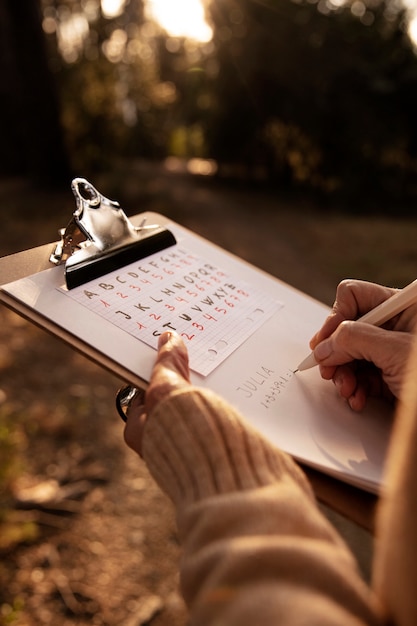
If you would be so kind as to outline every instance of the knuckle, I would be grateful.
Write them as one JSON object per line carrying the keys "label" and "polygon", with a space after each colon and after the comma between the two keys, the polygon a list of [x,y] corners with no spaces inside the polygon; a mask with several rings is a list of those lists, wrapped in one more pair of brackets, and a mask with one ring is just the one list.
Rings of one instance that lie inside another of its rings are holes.
{"label": "knuckle", "polygon": [[340,324],[337,330],[336,336],[336,340],[339,347],[343,349],[347,349],[352,340],[352,336],[355,323],[349,320],[343,320]]}
{"label": "knuckle", "polygon": [[351,302],[356,300],[355,293],[357,292],[360,281],[353,279],[348,278],[341,281],[338,286],[336,292],[336,298],[333,307],[333,311],[342,313],[346,308],[346,307],[351,308]]}
{"label": "knuckle", "polygon": [[353,292],[356,287],[358,282],[357,280],[348,278],[349,279],[345,279],[340,282],[337,288],[337,296],[343,296],[347,293]]}

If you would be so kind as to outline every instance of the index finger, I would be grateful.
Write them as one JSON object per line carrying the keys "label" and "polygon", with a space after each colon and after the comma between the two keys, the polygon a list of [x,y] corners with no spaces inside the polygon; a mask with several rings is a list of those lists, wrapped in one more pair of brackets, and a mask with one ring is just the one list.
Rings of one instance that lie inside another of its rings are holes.
{"label": "index finger", "polygon": [[325,321],[321,329],[314,335],[310,341],[310,347],[313,349],[322,341],[331,335],[341,323],[346,320],[355,320],[359,317],[372,309],[393,295],[396,291],[395,289],[379,285],[371,282],[351,279],[347,279],[338,284],[336,295],[336,299],[333,305],[332,311]]}

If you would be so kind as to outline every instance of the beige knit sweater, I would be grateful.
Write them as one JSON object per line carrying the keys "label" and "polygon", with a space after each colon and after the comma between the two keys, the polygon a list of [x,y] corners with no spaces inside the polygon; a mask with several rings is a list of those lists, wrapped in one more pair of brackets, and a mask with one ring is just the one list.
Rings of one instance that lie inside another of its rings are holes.
{"label": "beige knit sweater", "polygon": [[304,475],[289,457],[274,447],[248,425],[234,409],[217,396],[207,391],[198,390],[174,392],[153,411],[146,424],[142,453],[152,475],[174,504],[183,554],[180,568],[182,591],[190,612],[190,623],[194,626],[308,626],[382,624],[393,623],[398,626],[417,626],[417,539],[416,535],[417,483],[414,461],[417,450],[417,387],[411,379],[400,406],[388,465],[387,492],[379,512],[373,587],[369,588],[361,579],[354,558],[341,538],[318,509],[311,489]]}

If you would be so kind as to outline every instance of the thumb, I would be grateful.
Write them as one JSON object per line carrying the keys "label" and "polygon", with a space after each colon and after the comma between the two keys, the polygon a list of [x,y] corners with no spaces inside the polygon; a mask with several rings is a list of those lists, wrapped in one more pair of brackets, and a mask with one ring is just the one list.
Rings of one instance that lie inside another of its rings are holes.
{"label": "thumb", "polygon": [[155,406],[172,392],[190,386],[190,376],[188,356],[188,352],[182,340],[178,334],[171,332],[165,332],[160,336],[158,346],[158,355],[152,372],[150,381],[145,400],[145,408],[147,413],[150,413]]}
{"label": "thumb", "polygon": [[158,352],[155,364],[153,368],[149,385],[145,397],[145,406],[141,405],[133,401],[128,412],[124,435],[127,445],[141,455],[145,425],[149,415],[155,406],[172,392],[190,385],[189,379],[188,352],[181,338],[176,333],[166,332],[160,336],[158,344]]}

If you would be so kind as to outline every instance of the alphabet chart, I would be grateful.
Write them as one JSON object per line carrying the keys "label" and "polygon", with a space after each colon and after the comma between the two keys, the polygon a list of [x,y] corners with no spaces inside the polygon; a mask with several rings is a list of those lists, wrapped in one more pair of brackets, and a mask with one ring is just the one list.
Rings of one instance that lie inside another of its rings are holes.
{"label": "alphabet chart", "polygon": [[165,250],[152,255],[70,290],[65,287],[60,287],[68,296],[150,346],[156,348],[159,335],[168,330],[176,331],[183,339],[188,349],[191,369],[204,376],[208,375],[280,308],[284,305],[256,287],[229,275],[217,266],[176,244]]}

